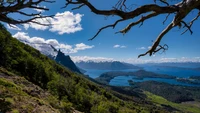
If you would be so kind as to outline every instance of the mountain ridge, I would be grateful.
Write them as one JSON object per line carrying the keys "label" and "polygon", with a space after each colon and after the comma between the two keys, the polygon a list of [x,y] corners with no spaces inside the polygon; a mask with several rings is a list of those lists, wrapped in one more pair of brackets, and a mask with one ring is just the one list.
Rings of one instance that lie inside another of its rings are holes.
{"label": "mountain ridge", "polygon": [[82,74],[82,73],[71,59],[69,55],[65,55],[64,53],[59,50],[55,58],[55,61],[70,69],[71,71],[76,72]]}
{"label": "mountain ridge", "polygon": [[114,61],[110,62],[109,61],[103,62],[82,62],[84,61],[76,63],[77,66],[84,69],[93,69],[108,70],[116,70],[131,69],[140,69],[142,68],[131,64],[118,61]]}
{"label": "mountain ridge", "polygon": [[[11,35],[4,27],[0,26],[0,67],[1,67],[7,70],[6,73],[14,73],[16,77],[20,76],[24,78],[30,82],[30,83],[38,86],[42,89],[50,93],[54,97],[47,101],[52,103],[51,105],[59,110],[57,111],[63,113],[70,112],[74,112],[67,109],[72,107],[79,111],[87,113],[122,113],[126,112],[128,113],[141,112],[145,112],[149,111],[153,112],[157,111],[162,112],[167,112],[165,108],[157,106],[150,102],[149,103],[145,103],[146,100],[140,101],[140,103],[133,100],[131,98],[135,98],[134,95],[128,100],[123,100],[119,97],[128,97],[122,94],[118,94],[118,97],[114,95],[112,90],[109,90],[104,86],[99,85],[89,80],[82,75],[71,71],[67,68],[57,63],[46,56],[42,54],[37,50],[30,46],[19,41],[11,36]],[[14,85],[6,80],[0,80],[0,88],[0,102],[6,100],[5,107],[1,108],[0,107],[0,111],[9,112],[15,111],[16,112],[22,111],[28,109],[29,112],[34,112],[34,108],[37,106],[30,107],[20,107],[22,103],[16,104],[18,99],[22,99],[21,96],[17,96],[18,88],[21,93],[21,89],[17,87],[27,87],[20,84]],[[11,92],[12,94],[9,99],[7,97],[9,93],[4,93],[5,95],[1,94],[4,90],[8,90],[4,92]],[[32,99],[26,99],[27,102],[34,103]],[[5,79],[6,77],[2,76],[0,79]],[[12,104],[17,106],[6,106]],[[57,103],[53,101],[56,99]],[[15,93],[12,93],[14,89]],[[24,92],[23,95],[27,95]],[[3,109],[7,107],[9,109]],[[28,85],[27,83],[23,85]]]}

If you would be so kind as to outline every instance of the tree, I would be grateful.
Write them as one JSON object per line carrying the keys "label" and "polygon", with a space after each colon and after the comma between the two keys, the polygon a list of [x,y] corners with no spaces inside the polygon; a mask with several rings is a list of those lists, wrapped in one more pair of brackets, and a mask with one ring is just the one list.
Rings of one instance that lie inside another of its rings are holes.
{"label": "tree", "polygon": [[[143,22],[151,18],[156,17],[162,14],[166,14],[166,18],[163,22],[164,24],[170,14],[174,14],[174,16],[173,21],[169,23],[167,27],[160,33],[154,42],[151,48],[146,53],[142,54],[139,55],[138,58],[145,55],[149,54],[150,56],[161,50],[165,51],[166,50],[168,49],[168,44],[160,45],[160,42],[165,35],[166,34],[173,28],[178,26],[181,30],[181,28],[185,28],[185,31],[181,34],[183,34],[188,31],[192,34],[193,33],[191,29],[192,26],[195,20],[197,20],[200,15],[200,0],[173,0],[173,2],[168,0],[152,0],[152,4],[144,4],[141,6],[134,9],[130,8],[129,7],[127,3],[128,0],[118,0],[118,2],[109,10],[102,10],[98,9],[88,0],[66,0],[66,7],[71,4],[77,6],[72,10],[79,9],[84,6],[88,7],[92,12],[98,15],[111,16],[117,16],[121,18],[112,24],[105,26],[99,29],[97,33],[90,39],[88,40],[92,40],[103,30],[110,27],[115,28],[115,26],[119,23],[127,20],[137,18],[135,17],[141,16],[141,18],[129,24],[123,29],[115,33],[120,33],[125,34],[133,27],[139,24],[143,25]],[[192,20],[188,23],[184,21],[184,18],[188,16],[188,14],[194,10],[198,10],[199,13],[195,15],[194,19]],[[170,3],[174,3],[175,4],[170,4]]]}
{"label": "tree", "polygon": [[[47,0],[0,0],[0,21],[3,22],[8,23],[9,25],[29,23],[30,22],[42,25],[48,25],[46,24],[40,23],[36,21],[35,20],[39,18],[43,18],[50,17],[52,16],[43,16],[42,17],[41,12],[35,13],[30,13],[30,11],[26,10],[22,10],[25,9],[37,9],[42,11],[45,10],[49,10],[49,9],[38,5],[41,4],[43,2],[53,3],[55,1]],[[13,18],[8,14],[12,14],[10,13],[18,14],[20,18],[20,19]],[[25,16],[26,19],[22,20],[21,17],[21,16]]]}

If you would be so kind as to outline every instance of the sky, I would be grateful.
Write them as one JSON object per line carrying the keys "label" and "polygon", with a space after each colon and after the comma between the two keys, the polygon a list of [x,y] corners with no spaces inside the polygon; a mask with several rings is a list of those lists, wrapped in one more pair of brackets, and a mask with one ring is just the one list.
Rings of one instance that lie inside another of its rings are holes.
{"label": "sky", "polygon": [[[143,57],[137,58],[138,55],[146,52],[151,47],[152,43],[160,33],[172,20],[174,15],[173,14],[169,16],[167,21],[163,25],[166,15],[161,15],[145,21],[141,27],[137,26],[133,27],[127,34],[116,34],[114,33],[124,28],[131,22],[135,21],[140,18],[140,17],[123,22],[117,25],[115,29],[109,28],[103,31],[92,41],[88,41],[88,39],[92,38],[100,28],[104,26],[109,24],[113,24],[120,17],[110,16],[108,17],[100,15],[93,14],[87,7],[83,7],[80,9],[74,10],[70,10],[75,6],[70,6],[66,8],[61,9],[65,4],[65,0],[58,0],[54,3],[44,3],[40,4],[40,6],[49,8],[49,11],[45,11],[25,9],[24,11],[31,12],[42,12],[43,15],[56,15],[52,18],[42,19],[37,20],[38,22],[45,23],[51,23],[54,25],[48,26],[43,26],[31,23],[20,25],[13,27],[15,25],[9,25],[5,23],[5,25],[10,32],[13,36],[21,41],[29,44],[45,53],[52,52],[52,48],[49,48],[49,44],[53,45],[57,49],[59,49],[67,55],[70,55],[75,62],[83,60],[84,61],[92,60],[97,61],[111,61],[115,60],[122,61],[130,63],[138,63],[161,62],[200,62],[200,43],[200,34],[199,30],[200,22],[199,20],[195,21],[194,25],[192,27],[193,33],[192,35],[188,32],[183,35],[180,34],[185,30],[183,29],[178,29],[178,27],[171,30],[168,34],[163,37],[161,44],[168,44],[169,48],[165,53],[159,52],[152,56],[151,57],[147,55]],[[92,4],[99,9],[111,9],[118,0],[98,0],[91,0]],[[147,3],[153,3],[153,0],[146,0],[148,1],[135,0],[134,3],[130,3],[133,9]],[[194,18],[198,11],[192,11],[184,21],[188,22]],[[25,17],[13,14],[10,14],[11,17],[20,19]]]}

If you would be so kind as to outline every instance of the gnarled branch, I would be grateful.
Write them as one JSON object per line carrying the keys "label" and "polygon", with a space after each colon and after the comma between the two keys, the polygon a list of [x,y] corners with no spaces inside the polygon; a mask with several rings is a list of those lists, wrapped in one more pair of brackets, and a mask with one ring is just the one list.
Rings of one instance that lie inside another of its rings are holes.
{"label": "gnarled branch", "polygon": [[[89,0],[66,0],[66,6],[71,5],[69,4],[76,5],[82,5],[86,6],[94,13],[99,15],[110,16],[117,16],[121,18],[120,22],[128,20],[138,18],[136,17],[141,16],[141,18],[135,22],[131,22],[127,27],[116,33],[120,33],[124,34],[128,32],[133,27],[141,23],[143,24],[143,22],[151,18],[158,16],[162,14],[166,14],[167,15],[163,23],[165,23],[168,18],[169,14],[175,14],[173,21],[170,23],[168,25],[158,36],[154,43],[153,42],[152,48],[145,53],[138,56],[139,57],[149,54],[150,56],[161,50],[167,50],[169,46],[163,45],[165,46],[161,46],[160,43],[165,34],[166,34],[173,28],[177,26],[181,26],[181,24],[184,24],[187,29],[191,31],[191,27],[193,23],[199,16],[199,15],[190,22],[190,25],[188,25],[183,21],[186,16],[193,10],[196,9],[200,10],[200,0],[185,0],[179,1],[178,0],[176,4],[171,5],[165,0],[154,0],[155,3],[149,4],[145,4],[129,11],[125,10],[127,8],[125,2],[127,2],[127,0],[119,0],[116,5],[113,5],[114,9],[112,8],[109,10],[104,10],[98,9],[89,2]],[[99,30],[90,40],[94,39],[101,31],[109,27],[112,27],[116,25],[114,24],[110,25],[108,25],[99,29]],[[157,4],[156,1],[160,1],[162,3],[166,5],[166,6],[160,5],[162,4]],[[119,20],[115,22],[117,24]]]}
{"label": "gnarled branch", "polygon": [[[32,22],[32,23],[36,23],[41,25],[45,25],[42,23],[40,23],[33,20],[40,18],[52,17],[52,15],[50,16],[43,16],[42,17],[41,12],[35,13],[25,12],[26,11],[22,12],[21,10],[26,8],[31,9],[33,9],[46,10],[46,11],[50,9],[44,7],[38,6],[43,2],[52,3],[55,1],[47,0],[33,0],[35,1],[31,0],[16,0],[10,3],[11,2],[0,2],[0,21],[3,22],[10,24],[22,24]],[[28,19],[24,19],[22,20],[10,17],[9,15],[10,13],[14,13],[18,14],[22,16],[28,17]]]}

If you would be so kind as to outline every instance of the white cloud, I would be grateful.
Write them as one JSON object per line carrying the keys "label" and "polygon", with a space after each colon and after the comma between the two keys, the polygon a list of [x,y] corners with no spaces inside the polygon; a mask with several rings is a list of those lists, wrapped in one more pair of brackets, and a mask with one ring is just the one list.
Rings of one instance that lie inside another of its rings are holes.
{"label": "white cloud", "polygon": [[176,58],[164,58],[156,59],[152,58],[155,56],[152,57],[148,59],[136,58],[122,59],[121,61],[129,63],[137,64],[150,63],[167,63],[174,62],[178,63],[179,62],[200,62],[200,57],[194,57],[188,58],[184,57]]}
{"label": "white cloud", "polygon": [[126,46],[122,46],[119,48],[126,48]]}
{"label": "white cloud", "polygon": [[11,24],[9,24],[11,25],[7,24],[7,28],[12,30],[16,30],[20,31],[21,30],[18,26]]}
{"label": "white cloud", "polygon": [[42,25],[34,23],[30,23],[32,22],[24,24],[23,25],[26,30],[30,29],[28,28],[33,28],[37,30],[45,30],[49,28],[51,26],[47,26],[51,24],[52,18],[48,17],[46,18],[40,18],[33,20],[38,23],[46,24],[47,25]]}
{"label": "white cloud", "polygon": [[164,62],[200,62],[200,58],[196,57],[189,58],[187,57],[183,57],[179,58],[161,58],[161,60],[159,61]]}
{"label": "white cloud", "polygon": [[[153,59],[155,58],[146,59],[138,58],[140,59],[136,58],[131,58],[118,60],[118,61],[134,64],[138,64],[153,63],[163,63],[178,62],[176,63],[181,62],[200,62],[200,57],[194,57],[192,58],[187,58],[187,60],[184,58],[167,58]],[[104,62],[108,61],[109,62],[116,61],[116,59],[103,57],[98,57],[82,56],[71,56],[72,60],[75,62],[82,62],[80,61],[89,62]]]}
{"label": "white cloud", "polygon": [[141,50],[145,50],[147,48],[144,47],[140,47],[135,49]]}
{"label": "white cloud", "polygon": [[101,62],[110,61],[114,61],[114,59],[112,58],[101,57],[97,57],[83,56],[71,56],[72,60],[75,62],[82,62],[80,61],[89,62],[91,61],[96,62]]}
{"label": "white cloud", "polygon": [[119,45],[114,45],[113,48],[119,48],[121,46]]}
{"label": "white cloud", "polygon": [[53,55],[57,54],[55,52],[50,45],[51,45],[57,49],[57,50],[59,49],[66,54],[76,53],[81,50],[83,50],[90,49],[94,47],[94,45],[90,46],[91,45],[87,45],[83,43],[77,44],[74,46],[66,44],[60,43],[55,39],[49,39],[47,40],[43,38],[39,37],[31,37],[27,35],[29,34],[22,32],[18,32],[12,36],[19,40],[37,49],[42,52],[42,53],[47,55],[51,54]]}
{"label": "white cloud", "polygon": [[37,30],[44,30],[49,29],[49,31],[53,32],[57,32],[61,35],[66,33],[67,34],[73,33],[79,31],[80,31],[84,28],[82,28],[80,23],[81,21],[81,19],[83,15],[78,13],[76,14],[71,13],[73,12],[66,11],[62,13],[58,13],[53,17],[51,18],[49,17],[41,19],[41,18],[35,20],[36,22],[49,25],[49,26],[40,25],[35,23],[32,23],[24,24],[24,27],[26,30],[31,27],[32,28],[36,29]]}
{"label": "white cloud", "polygon": [[152,46],[144,47],[145,46],[137,48],[135,49],[140,50],[151,49]]}
{"label": "white cloud", "polygon": [[75,49],[78,50],[82,50],[89,49],[94,47],[94,45],[91,46],[87,45],[83,44],[85,43],[82,43],[74,45],[76,46]]}
{"label": "white cloud", "polygon": [[55,32],[59,32],[57,33],[62,34],[67,33],[67,34],[76,32],[77,31],[81,31],[82,29],[80,22],[81,22],[81,17],[84,15],[78,14],[74,14],[71,12],[67,11],[63,13],[57,13],[53,19],[52,22],[53,25],[51,26],[50,31]]}
{"label": "white cloud", "polygon": [[[37,8],[33,9],[34,10],[40,13],[41,11],[41,13],[45,12],[45,10],[39,9],[35,9]],[[35,6],[37,7],[41,7],[46,8],[46,6]]]}
{"label": "white cloud", "polygon": [[123,45],[119,45],[117,44],[112,47],[114,48],[125,48],[127,47]]}
{"label": "white cloud", "polygon": [[160,61],[163,62],[177,62],[179,60],[176,58],[161,58]]}

